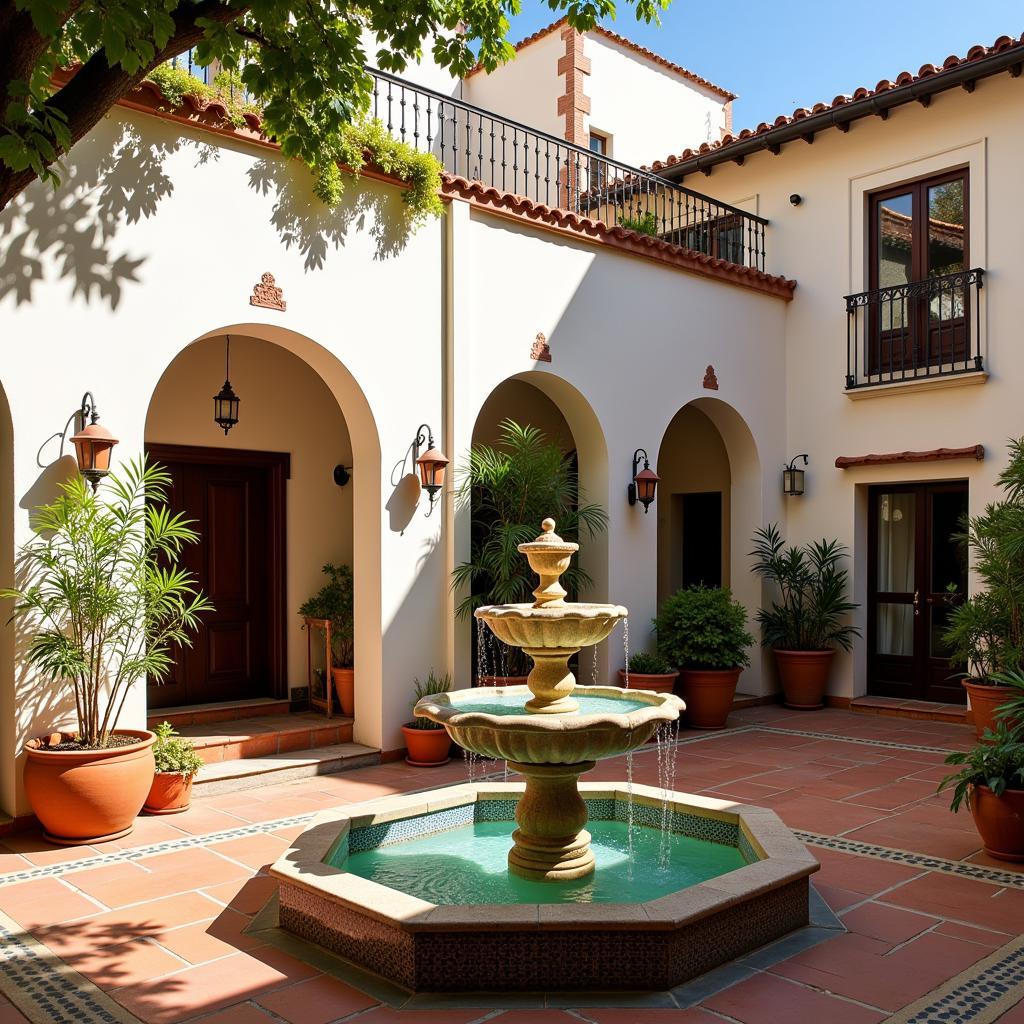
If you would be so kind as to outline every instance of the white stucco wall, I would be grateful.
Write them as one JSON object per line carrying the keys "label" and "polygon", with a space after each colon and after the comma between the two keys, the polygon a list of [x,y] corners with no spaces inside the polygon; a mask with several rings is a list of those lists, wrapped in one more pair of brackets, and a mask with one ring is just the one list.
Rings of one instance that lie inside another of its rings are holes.
{"label": "white stucco wall", "polygon": [[591,33],[585,37],[584,52],[591,62],[591,74],[585,81],[585,91],[592,101],[588,126],[611,136],[610,156],[625,163],[638,166],[703,143],[718,140],[725,123],[725,100],[720,96],[601,35]]}

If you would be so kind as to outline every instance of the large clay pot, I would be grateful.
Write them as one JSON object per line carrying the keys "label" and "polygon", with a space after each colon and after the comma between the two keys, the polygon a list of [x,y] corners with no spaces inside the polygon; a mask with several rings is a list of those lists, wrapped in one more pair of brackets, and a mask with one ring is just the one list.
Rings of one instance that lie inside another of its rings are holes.
{"label": "large clay pot", "polygon": [[970,808],[987,854],[997,859],[1014,862],[1024,862],[1024,789],[1007,789],[999,798],[985,785],[972,786],[970,797]]}
{"label": "large clay pot", "polygon": [[152,784],[155,768],[152,747],[156,736],[147,730],[118,730],[118,735],[134,737],[137,741],[129,745],[98,750],[68,751],[26,748],[24,775],[25,789],[33,810],[43,826],[45,839],[60,845],[96,844],[123,837],[131,832]]}
{"label": "large clay pot", "polygon": [[632,689],[649,690],[660,693],[670,693],[674,691],[676,681],[679,676],[679,672],[653,674],[630,672],[628,678],[624,670],[618,671],[621,686]]}
{"label": "large clay pot", "polygon": [[402,729],[407,749],[406,761],[411,765],[429,767],[442,765],[448,763],[451,744],[451,738],[444,728],[421,729],[402,725]]}
{"label": "large clay pot", "polygon": [[774,649],[775,657],[786,706],[797,709],[817,709],[823,706],[829,673],[835,653],[834,649],[811,651],[799,651]]}
{"label": "large clay pot", "polygon": [[176,772],[160,772],[155,774],[149,794],[146,798],[143,810],[149,815],[161,815],[181,813],[189,809],[194,776]]}
{"label": "large clay pot", "polygon": [[[999,720],[996,714],[998,709],[1018,692],[1012,687],[963,680],[963,685],[969,696],[977,737],[981,738],[988,727],[994,731]],[[1003,719],[1010,728],[1016,723],[1016,718]]]}
{"label": "large clay pot", "polygon": [[354,714],[354,669],[350,667],[332,667],[331,671],[334,684],[336,697],[343,715],[350,717]]}
{"label": "large clay pot", "polygon": [[720,670],[700,669],[685,669],[680,672],[681,694],[685,703],[685,725],[698,729],[720,729],[725,728],[742,668]]}
{"label": "large clay pot", "polygon": [[527,685],[528,676],[524,675],[520,676],[485,675],[476,677],[476,686],[501,687]]}

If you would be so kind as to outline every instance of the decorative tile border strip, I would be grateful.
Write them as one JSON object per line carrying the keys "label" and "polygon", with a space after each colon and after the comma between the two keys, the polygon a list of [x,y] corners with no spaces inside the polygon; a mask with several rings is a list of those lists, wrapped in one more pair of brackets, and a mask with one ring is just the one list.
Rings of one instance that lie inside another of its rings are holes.
{"label": "decorative tile border strip", "polygon": [[793,829],[794,835],[805,844],[886,861],[990,883],[1009,888],[1024,890],[1024,873],[997,869],[971,863],[910,852],[846,838],[829,836]]}
{"label": "decorative tile border strip", "polygon": [[34,1024],[140,1024],[137,1018],[115,1002],[96,986],[71,968],[4,914],[0,913],[0,991]]}
{"label": "decorative tile border strip", "polygon": [[757,731],[766,732],[776,735],[795,736],[877,747],[885,749],[904,750],[918,752],[941,754],[945,755],[954,752],[953,748],[934,747],[921,745],[903,743],[896,741],[876,739],[861,737],[852,737],[806,730],[791,729],[764,725],[756,725],[747,728]]}
{"label": "decorative tile border strip", "polygon": [[930,993],[888,1018],[882,1024],[930,1024],[937,1021],[978,1024],[988,1024],[995,1021],[1024,998],[1024,936],[1009,942]]}

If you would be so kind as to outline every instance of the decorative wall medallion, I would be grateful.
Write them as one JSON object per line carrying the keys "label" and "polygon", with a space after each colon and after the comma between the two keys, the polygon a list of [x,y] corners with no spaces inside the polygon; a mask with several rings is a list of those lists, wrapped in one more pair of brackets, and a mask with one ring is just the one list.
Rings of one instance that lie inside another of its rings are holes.
{"label": "decorative wall medallion", "polygon": [[543,332],[539,332],[536,337],[531,349],[530,358],[536,361],[551,362],[552,360],[550,349]]}
{"label": "decorative wall medallion", "polygon": [[260,282],[255,285],[250,300],[250,305],[282,311],[286,311],[286,303],[283,297],[283,290],[276,285],[274,274],[266,272],[262,274]]}
{"label": "decorative wall medallion", "polygon": [[713,366],[709,364],[706,369],[705,375],[703,379],[703,388],[710,390],[718,390],[719,388],[718,380]]}

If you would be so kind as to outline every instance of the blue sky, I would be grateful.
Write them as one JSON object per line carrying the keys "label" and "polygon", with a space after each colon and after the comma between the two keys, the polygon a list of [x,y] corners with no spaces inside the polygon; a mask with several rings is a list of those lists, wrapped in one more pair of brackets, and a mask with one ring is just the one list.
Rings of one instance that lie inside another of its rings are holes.
{"label": "blue sky", "polygon": [[[663,16],[661,28],[636,23],[631,8],[618,0],[619,14],[611,28],[739,95],[733,113],[735,128],[751,127],[801,106],[830,101],[835,95],[894,76],[905,69],[915,72],[925,62],[940,64],[950,53],[963,54],[975,43],[991,44],[1001,34],[1020,36],[1024,29],[1024,4],[1019,0],[893,0],[883,4],[840,3],[835,0],[675,0]],[[535,0],[523,0],[523,13],[513,20],[511,39],[516,41],[556,19],[549,7]]]}

